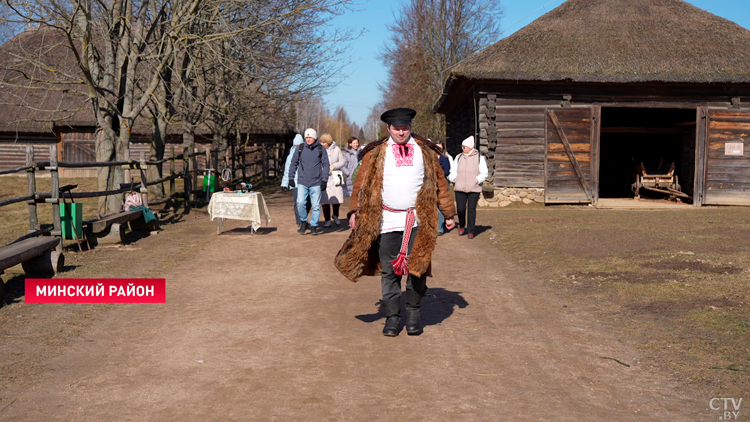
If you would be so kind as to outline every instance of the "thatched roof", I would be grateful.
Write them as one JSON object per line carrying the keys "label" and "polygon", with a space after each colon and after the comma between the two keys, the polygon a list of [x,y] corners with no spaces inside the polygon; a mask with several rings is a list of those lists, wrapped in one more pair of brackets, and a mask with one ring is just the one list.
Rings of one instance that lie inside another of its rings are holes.
{"label": "thatched roof", "polygon": [[510,36],[457,64],[452,70],[451,78],[521,81],[562,81],[618,83],[651,82],[712,83],[750,83],[750,31],[730,21],[714,15],[680,0],[569,0]]}
{"label": "thatched roof", "polygon": [[0,106],[2,110],[0,114],[0,130],[42,133],[51,133],[55,123],[65,121],[72,125],[93,125],[94,117],[89,103],[83,92],[85,88],[82,84],[69,83],[76,78],[71,76],[79,73],[71,50],[65,46],[64,40],[60,34],[53,30],[47,28],[26,30],[0,46]]}
{"label": "thatched roof", "polygon": [[[0,123],[0,132],[11,132],[45,134],[52,133],[55,126],[96,127],[96,120],[73,51],[68,47],[67,42],[59,32],[49,27],[27,29],[0,47]],[[270,103],[268,107],[260,107],[257,116],[248,117],[240,129],[250,135],[288,135],[294,131],[283,113]],[[153,131],[149,111],[144,111],[136,121],[132,131],[132,135],[149,136]],[[178,122],[167,129],[169,134],[179,134],[183,130]],[[208,134],[209,129],[204,124],[196,130],[200,134]],[[258,102],[270,101],[259,96]]]}

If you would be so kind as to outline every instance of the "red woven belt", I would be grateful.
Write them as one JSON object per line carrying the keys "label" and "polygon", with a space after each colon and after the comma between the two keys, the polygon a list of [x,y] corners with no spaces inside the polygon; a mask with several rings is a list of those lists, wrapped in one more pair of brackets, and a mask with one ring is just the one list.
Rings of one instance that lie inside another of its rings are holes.
{"label": "red woven belt", "polygon": [[407,212],[406,220],[400,252],[395,260],[391,261],[395,274],[400,276],[405,274],[409,275],[408,264],[408,255],[407,251],[411,233],[416,216],[414,208],[409,208],[405,210],[401,210],[393,209],[383,204],[382,208],[387,211],[394,212]]}

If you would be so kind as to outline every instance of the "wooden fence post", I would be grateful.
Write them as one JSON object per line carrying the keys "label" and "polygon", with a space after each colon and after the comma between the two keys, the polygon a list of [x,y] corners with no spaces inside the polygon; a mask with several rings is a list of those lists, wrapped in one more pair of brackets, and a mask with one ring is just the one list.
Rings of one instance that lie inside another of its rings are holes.
{"label": "wooden fence post", "polygon": [[143,206],[148,207],[148,188],[147,183],[148,165],[146,164],[145,153],[140,151],[139,163],[141,180],[140,194],[142,199]]}
{"label": "wooden fence post", "polygon": [[[130,165],[128,164],[125,169],[124,174],[124,181],[127,185],[128,184],[132,183],[131,176]],[[125,149],[124,154],[124,161],[129,162],[130,160],[130,153],[129,149]],[[131,185],[131,189],[132,191],[132,187]]]}
{"label": "wooden fence post", "polygon": [[63,247],[60,210],[59,205],[59,189],[60,185],[59,183],[58,164],[57,145],[50,145],[50,161],[51,183],[51,201],[53,208],[53,235],[61,237],[57,247],[57,251],[62,251]]}
{"label": "wooden fence post", "polygon": [[[191,157],[191,158],[192,180],[193,181],[192,186],[194,186],[196,190],[198,185],[197,182],[197,160],[198,148],[196,147],[195,146],[193,154],[196,154]],[[198,198],[196,193],[194,198]]]}
{"label": "wooden fence post", "polygon": [[234,180],[235,179],[236,159],[236,137],[235,140],[231,145],[231,176],[230,180]]}
{"label": "wooden fence post", "polygon": [[268,153],[266,142],[262,144],[261,155],[261,169],[262,173],[261,178],[262,182],[266,183],[266,176],[268,165],[267,167],[268,155],[267,157]]}
{"label": "wooden fence post", "polygon": [[[26,158],[27,172],[27,185],[28,189],[27,191],[29,196],[35,195],[36,191],[35,171],[34,152],[34,145],[26,145]],[[29,223],[29,233],[39,229],[37,211],[37,206],[34,198],[28,201]]]}
{"label": "wooden fence post", "polygon": [[191,190],[192,190],[191,186],[192,184],[190,158],[190,149],[187,147],[183,147],[183,171],[184,205],[184,211],[188,214],[190,210]]}
{"label": "wooden fence post", "polygon": [[242,181],[246,183],[246,147],[244,146],[243,145],[241,154],[242,172]]}
{"label": "wooden fence post", "polygon": [[[173,177],[175,173],[175,150],[174,146],[170,146],[170,162],[169,166],[170,170],[170,177]],[[176,190],[176,182],[174,178],[170,178],[170,197],[172,201]]]}

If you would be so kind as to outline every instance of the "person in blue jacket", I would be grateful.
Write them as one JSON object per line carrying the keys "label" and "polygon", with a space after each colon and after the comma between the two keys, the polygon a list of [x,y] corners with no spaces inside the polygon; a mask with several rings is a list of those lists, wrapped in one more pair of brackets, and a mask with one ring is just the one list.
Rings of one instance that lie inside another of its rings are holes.
{"label": "person in blue jacket", "polygon": [[[299,233],[304,235],[309,226],[311,234],[316,235],[320,233],[318,222],[321,211],[321,193],[327,186],[330,165],[328,160],[328,156],[323,147],[317,140],[317,132],[311,128],[307,128],[304,134],[305,143],[297,146],[294,150],[287,179],[290,188],[297,188],[296,207],[300,218]],[[312,203],[312,211],[309,221],[305,206],[308,197]]]}
{"label": "person in blue jacket", "polygon": [[[301,222],[299,213],[296,206],[297,188],[289,189],[289,171],[293,155],[296,148],[304,142],[304,140],[301,134],[296,134],[294,138],[292,147],[286,159],[284,169],[284,174],[281,181],[281,186],[282,190],[290,190],[294,201],[295,201],[294,210],[296,225],[299,226]],[[308,214],[312,206],[311,205],[309,198],[306,202],[306,210]],[[294,177],[295,185],[297,181],[297,176],[295,173]]]}

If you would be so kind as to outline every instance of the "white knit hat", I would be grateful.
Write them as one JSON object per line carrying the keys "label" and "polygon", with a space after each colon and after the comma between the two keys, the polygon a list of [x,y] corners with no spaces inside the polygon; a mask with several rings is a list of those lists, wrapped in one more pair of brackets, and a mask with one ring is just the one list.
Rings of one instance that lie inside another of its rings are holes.
{"label": "white knit hat", "polygon": [[310,137],[316,139],[317,139],[317,133],[314,129],[310,128],[309,128],[305,130],[304,135],[305,138]]}
{"label": "white knit hat", "polygon": [[475,149],[475,143],[474,136],[469,136],[469,137],[462,141],[462,146],[468,147],[473,149],[474,147]]}

